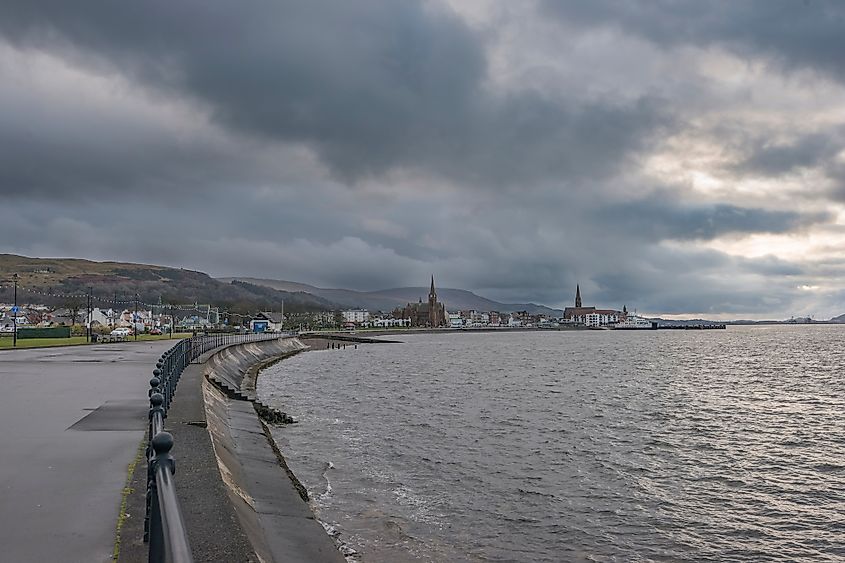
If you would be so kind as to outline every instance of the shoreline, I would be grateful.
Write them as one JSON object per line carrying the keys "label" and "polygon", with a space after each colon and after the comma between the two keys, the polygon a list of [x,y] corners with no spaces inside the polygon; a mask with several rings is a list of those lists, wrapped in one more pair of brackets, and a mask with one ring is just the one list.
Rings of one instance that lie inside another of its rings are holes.
{"label": "shoreline", "polygon": [[[181,473],[193,478],[176,480],[192,547],[197,560],[219,560],[222,553],[230,561],[300,561],[304,563],[346,563],[336,543],[317,520],[310,504],[303,495],[304,488],[289,468],[270,432],[264,406],[252,393],[247,394],[241,387],[250,371],[257,374],[261,365],[267,367],[306,348],[304,344],[295,337],[230,345],[209,351],[185,370],[165,428],[177,435],[177,443],[190,449],[179,456]],[[135,495],[141,517],[132,519],[136,524],[143,521],[143,487],[139,486]],[[123,558],[128,563],[141,562],[145,545],[139,545],[135,557]],[[272,422],[290,422],[283,412],[280,417],[270,418]],[[136,475],[136,479],[143,480],[144,475]]]}
{"label": "shoreline", "polygon": [[368,338],[368,337],[391,336],[401,337],[402,335],[425,334],[462,333],[466,334],[479,333],[507,333],[530,332],[562,332],[592,330],[589,326],[561,326],[548,328],[532,327],[493,327],[459,328],[442,327],[438,328],[411,328],[389,329],[357,329],[353,331],[308,331],[300,333],[299,338],[322,338],[330,337],[338,339],[343,339],[347,337],[351,339],[358,339],[362,342],[373,343],[395,343],[399,341],[392,341]]}
{"label": "shoreline", "polygon": [[[307,492],[299,480],[292,472],[271,434],[265,413],[266,408],[252,391],[248,392],[244,385],[253,386],[262,367],[268,367],[307,348],[303,342],[294,337],[233,346],[216,351],[208,360],[204,370],[203,392],[209,432],[211,436],[218,468],[239,521],[261,561],[343,562],[344,558],[333,540],[319,523],[307,499]],[[281,412],[281,418],[269,418],[271,423],[287,423],[293,420]],[[230,389],[220,388],[221,383]]]}
{"label": "shoreline", "polygon": [[[271,424],[261,420],[267,441],[290,480],[313,515],[315,521],[319,523],[325,532],[326,537],[332,542],[343,559],[348,562],[365,563],[366,559],[351,545],[342,540],[339,534],[334,534],[329,530],[334,529],[334,525],[321,519],[314,509],[313,500],[304,484],[289,466],[283,452],[272,433],[272,427],[282,429],[288,424]],[[257,396],[258,379],[262,371],[300,353],[315,352],[328,350],[321,344],[333,341],[345,342],[349,345],[353,345],[349,339],[341,337],[347,335],[322,335],[313,337],[301,336],[297,338],[308,347],[291,353],[282,354],[259,363],[250,368],[253,393]],[[359,344],[402,343],[399,341],[391,341],[359,338],[354,340],[355,347]],[[290,408],[286,405],[270,405],[274,408],[284,408],[287,412]],[[311,347],[311,343],[322,345]],[[346,559],[351,556],[355,559]]]}

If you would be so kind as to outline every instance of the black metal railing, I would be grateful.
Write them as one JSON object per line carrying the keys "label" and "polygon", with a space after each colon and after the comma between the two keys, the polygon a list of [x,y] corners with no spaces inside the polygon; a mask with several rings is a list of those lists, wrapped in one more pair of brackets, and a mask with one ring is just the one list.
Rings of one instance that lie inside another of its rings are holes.
{"label": "black metal railing", "polygon": [[287,336],[291,336],[295,333],[287,332],[280,333],[253,333],[237,334],[215,333],[193,337],[187,340],[192,341],[191,352],[193,354],[192,361],[209,351],[219,347],[250,342],[276,339]]}
{"label": "black metal railing", "polygon": [[223,346],[288,337],[290,333],[216,334],[196,336],[182,340],[162,355],[157,362],[150,382],[149,398],[150,402],[147,456],[148,462],[146,504],[146,512],[144,526],[144,542],[149,542],[149,563],[192,563],[193,559],[173,479],[175,472],[175,461],[170,452],[174,443],[172,435],[164,430],[164,422],[181,374],[189,364],[207,352]]}

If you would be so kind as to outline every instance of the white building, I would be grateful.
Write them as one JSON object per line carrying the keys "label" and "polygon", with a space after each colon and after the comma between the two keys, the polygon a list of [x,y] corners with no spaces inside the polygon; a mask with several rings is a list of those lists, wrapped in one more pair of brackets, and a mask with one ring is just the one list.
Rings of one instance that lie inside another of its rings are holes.
{"label": "white building", "polygon": [[463,328],[463,320],[460,314],[456,313],[448,313],[449,328]]}
{"label": "white building", "polygon": [[610,324],[617,323],[619,320],[618,312],[607,310],[597,310],[583,315],[583,323],[589,327],[595,327],[606,326]]}
{"label": "white building", "polygon": [[411,319],[409,318],[402,319],[386,318],[373,318],[372,321],[372,326],[378,328],[411,327]]}
{"label": "white building", "polygon": [[368,323],[370,319],[370,315],[369,311],[365,310],[348,310],[342,312],[344,322],[349,322],[354,323],[357,325],[362,325]]}
{"label": "white building", "polygon": [[272,312],[264,311],[256,314],[253,319],[250,320],[249,327],[252,332],[281,332],[283,327],[284,317],[283,313],[277,312]]}
{"label": "white building", "polygon": [[81,314],[86,317],[86,325],[88,325],[88,321],[90,321],[90,325],[98,324],[104,326],[110,326],[114,324],[117,316],[115,311],[111,309],[103,310],[98,307],[96,307],[91,310],[90,318],[87,318],[87,312],[83,311]]}

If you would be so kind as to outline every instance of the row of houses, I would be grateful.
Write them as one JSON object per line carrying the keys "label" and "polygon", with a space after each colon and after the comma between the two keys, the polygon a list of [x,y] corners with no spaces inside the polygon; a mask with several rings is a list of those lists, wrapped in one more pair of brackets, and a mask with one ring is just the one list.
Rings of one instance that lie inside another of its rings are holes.
{"label": "row of houses", "polygon": [[[196,314],[179,315],[157,314],[147,309],[135,310],[94,307],[90,312],[85,309],[51,308],[45,305],[35,304],[20,305],[14,314],[15,307],[10,304],[0,304],[0,328],[10,330],[12,326],[45,328],[49,327],[78,325],[94,328],[130,328],[139,332],[147,332],[153,329],[169,330],[172,325],[175,330],[201,330],[221,326],[219,317],[215,314],[200,315]],[[285,315],[275,312],[261,312],[252,316],[248,322],[249,331],[258,332],[278,332],[282,330]]]}
{"label": "row of houses", "polygon": [[[495,311],[484,312],[475,310],[463,310],[451,313],[446,312],[444,316],[444,322],[437,326],[452,328],[512,327],[531,327],[544,325],[555,321],[550,316],[530,314],[526,311],[507,313]],[[395,311],[390,314],[372,313],[363,309],[340,311],[344,328],[387,328],[420,326],[428,326],[413,316],[403,316],[404,310]]]}
{"label": "row of houses", "polygon": [[342,311],[344,326],[348,328],[425,326],[432,327],[466,328],[503,327],[513,328],[524,327],[552,328],[563,326],[584,326],[593,328],[615,325],[629,318],[627,308],[623,307],[621,311],[613,309],[601,309],[594,306],[583,306],[580,291],[580,286],[576,286],[576,294],[574,306],[565,308],[562,316],[557,317],[543,314],[530,314],[526,311],[505,313],[496,311],[463,310],[444,314],[441,320],[437,314],[430,314],[443,304],[437,303],[433,280],[428,304],[422,301],[394,310],[391,315],[373,314],[363,309]]}

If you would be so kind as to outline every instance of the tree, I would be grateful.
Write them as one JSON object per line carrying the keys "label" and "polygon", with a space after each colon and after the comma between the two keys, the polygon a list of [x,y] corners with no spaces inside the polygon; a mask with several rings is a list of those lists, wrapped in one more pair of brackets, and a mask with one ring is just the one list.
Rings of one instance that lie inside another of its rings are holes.
{"label": "tree", "polygon": [[76,321],[79,316],[80,311],[83,307],[83,303],[81,298],[76,297],[72,297],[67,299],[64,305],[70,313],[71,321],[72,325],[77,325]]}

